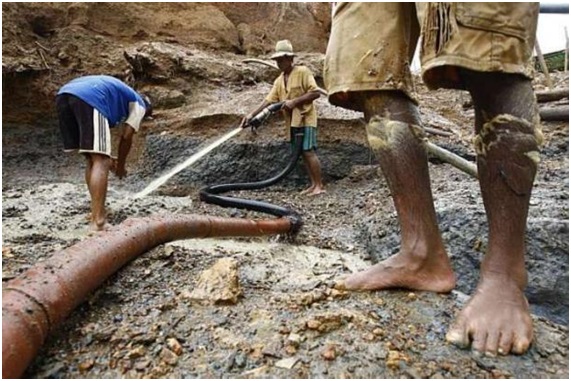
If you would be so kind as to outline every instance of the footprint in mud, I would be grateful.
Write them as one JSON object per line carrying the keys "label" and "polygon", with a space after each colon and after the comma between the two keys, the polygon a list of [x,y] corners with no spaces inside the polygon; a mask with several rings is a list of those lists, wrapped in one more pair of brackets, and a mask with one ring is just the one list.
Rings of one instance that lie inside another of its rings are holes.
{"label": "footprint in mud", "polygon": [[28,206],[24,205],[14,205],[16,206],[11,206],[7,207],[2,210],[2,215],[3,219],[6,218],[11,218],[22,217],[24,213],[25,212],[29,210]]}
{"label": "footprint in mud", "polygon": [[71,217],[77,215],[81,215],[83,214],[88,215],[90,212],[90,207],[88,204],[76,207],[72,207],[62,208],[62,210],[58,211],[58,214],[62,217]]}
{"label": "footprint in mud", "polygon": [[48,235],[33,233],[33,234],[17,237],[12,238],[6,240],[7,243],[18,244],[23,244],[27,245],[32,244],[58,243],[65,244],[65,241]]}

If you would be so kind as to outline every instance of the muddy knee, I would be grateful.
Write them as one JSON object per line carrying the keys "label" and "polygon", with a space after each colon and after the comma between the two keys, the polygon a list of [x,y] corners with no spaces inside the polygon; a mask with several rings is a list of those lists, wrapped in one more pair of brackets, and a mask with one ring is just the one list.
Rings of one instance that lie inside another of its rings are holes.
{"label": "muddy knee", "polygon": [[368,140],[371,147],[375,152],[379,152],[397,150],[404,150],[410,145],[421,146],[424,136],[422,128],[416,125],[374,116],[370,120],[366,128]]}
{"label": "muddy knee", "polygon": [[476,137],[474,143],[478,159],[478,167],[481,174],[487,176],[493,180],[499,178],[517,195],[529,195],[540,159],[539,148],[543,142],[543,136],[539,128],[539,121],[536,117],[533,122],[507,114],[501,114],[485,123]]}

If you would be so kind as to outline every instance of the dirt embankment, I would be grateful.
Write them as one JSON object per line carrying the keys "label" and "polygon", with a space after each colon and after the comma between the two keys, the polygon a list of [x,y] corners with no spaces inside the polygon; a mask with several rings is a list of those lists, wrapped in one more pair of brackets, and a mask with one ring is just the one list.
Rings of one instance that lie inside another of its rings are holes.
{"label": "dirt embankment", "polygon": [[243,55],[263,55],[271,51],[278,39],[289,38],[298,52],[324,52],[330,20],[327,3],[109,3],[2,3],[3,92],[11,96],[3,98],[3,119],[7,121],[22,122],[54,117],[53,98],[58,88],[72,78],[86,74],[109,74],[120,78],[139,88],[145,88],[160,82],[174,91],[186,90],[191,86],[196,87],[196,78],[187,85],[176,72],[163,72],[161,78],[134,77],[132,71],[139,69],[126,60],[124,54],[146,42],[158,43],[180,49],[183,55],[192,55],[196,50]]}

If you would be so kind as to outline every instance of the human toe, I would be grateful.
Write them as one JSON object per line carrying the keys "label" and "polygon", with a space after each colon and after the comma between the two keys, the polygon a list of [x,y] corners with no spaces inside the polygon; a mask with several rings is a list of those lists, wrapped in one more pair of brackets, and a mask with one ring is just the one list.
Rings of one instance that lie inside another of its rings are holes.
{"label": "human toe", "polygon": [[519,335],[515,335],[513,342],[513,345],[511,351],[515,354],[522,354],[526,352],[530,346],[531,342],[531,338],[525,337],[523,337]]}
{"label": "human toe", "polygon": [[467,330],[465,324],[463,320],[458,320],[449,330],[446,335],[446,341],[452,344],[461,348],[467,348],[470,343]]}
{"label": "human toe", "polygon": [[508,332],[502,333],[499,341],[498,348],[498,353],[501,355],[508,355],[510,352],[512,347],[513,339],[513,332],[509,331],[511,332]]}
{"label": "human toe", "polygon": [[485,352],[486,356],[491,357],[495,357],[498,353],[500,334],[499,332],[494,330],[495,331],[490,331],[487,336],[485,348]]}
{"label": "human toe", "polygon": [[472,350],[481,353],[485,353],[486,349],[487,336],[488,336],[486,331],[484,330],[480,330],[473,332],[472,349]]}

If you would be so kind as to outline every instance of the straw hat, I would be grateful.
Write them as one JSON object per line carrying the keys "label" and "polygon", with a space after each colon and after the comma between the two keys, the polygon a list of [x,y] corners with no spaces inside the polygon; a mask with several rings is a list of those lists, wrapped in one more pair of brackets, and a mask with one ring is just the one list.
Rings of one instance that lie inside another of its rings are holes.
{"label": "straw hat", "polygon": [[291,42],[288,40],[281,40],[276,43],[275,52],[270,58],[273,59],[286,56],[295,56]]}

